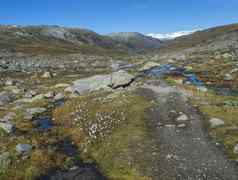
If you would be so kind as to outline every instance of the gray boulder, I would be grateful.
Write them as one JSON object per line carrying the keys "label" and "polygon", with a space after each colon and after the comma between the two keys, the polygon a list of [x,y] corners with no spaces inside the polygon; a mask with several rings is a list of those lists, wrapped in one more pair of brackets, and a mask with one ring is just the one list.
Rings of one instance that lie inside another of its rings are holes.
{"label": "gray boulder", "polygon": [[123,70],[119,71],[114,73],[112,73],[111,77],[112,75],[112,83],[111,81],[112,88],[114,88],[123,87],[128,85],[134,80],[134,76],[131,75],[125,71],[121,71]]}
{"label": "gray boulder", "polygon": [[189,119],[187,115],[182,113],[176,120],[179,121],[188,121]]}
{"label": "gray boulder", "polygon": [[53,76],[51,72],[46,72],[40,77],[45,78],[52,78]]}
{"label": "gray boulder", "polygon": [[11,122],[0,122],[0,128],[3,129],[7,134],[8,132],[8,134],[13,132],[15,127]]}
{"label": "gray boulder", "polygon": [[27,113],[34,116],[35,115],[43,113],[48,109],[44,108],[28,108],[30,109],[26,109],[26,113]]}
{"label": "gray boulder", "polygon": [[234,154],[238,154],[238,144],[236,144],[233,150]]}
{"label": "gray boulder", "polygon": [[108,89],[111,82],[111,79],[109,75],[97,75],[87,78],[77,80],[73,82],[72,91],[81,94],[89,91],[93,91],[103,89]]}
{"label": "gray boulder", "polygon": [[224,80],[229,81],[233,80],[234,79],[232,75],[228,73],[224,75]]}
{"label": "gray boulder", "polygon": [[160,66],[160,64],[155,62],[147,62],[140,70],[140,71],[144,71],[149,70],[152,68]]}
{"label": "gray boulder", "polygon": [[222,126],[225,124],[223,120],[217,118],[213,118],[209,120],[210,126],[212,128],[214,128]]}
{"label": "gray boulder", "polygon": [[37,92],[33,90],[30,90],[26,92],[24,96],[26,98],[31,98],[37,95]]}
{"label": "gray boulder", "polygon": [[0,106],[3,106],[13,101],[15,100],[13,99],[15,99],[13,94],[9,92],[5,91],[1,92],[0,93]]}
{"label": "gray boulder", "polygon": [[54,97],[54,101],[59,101],[64,99],[65,98],[64,94],[60,93],[56,94],[56,96]]}
{"label": "gray boulder", "polygon": [[97,91],[95,90],[105,89],[116,88],[123,87],[128,85],[134,80],[134,76],[131,75],[125,71],[121,71],[123,70],[106,75],[97,75],[87,78],[77,80],[73,82],[73,86],[72,86],[66,90],[64,91],[69,91],[76,92],[80,94],[85,93],[83,92]]}
{"label": "gray boulder", "polygon": [[30,154],[32,150],[32,145],[28,144],[17,144],[16,149],[17,153],[22,155],[26,155],[26,156]]}

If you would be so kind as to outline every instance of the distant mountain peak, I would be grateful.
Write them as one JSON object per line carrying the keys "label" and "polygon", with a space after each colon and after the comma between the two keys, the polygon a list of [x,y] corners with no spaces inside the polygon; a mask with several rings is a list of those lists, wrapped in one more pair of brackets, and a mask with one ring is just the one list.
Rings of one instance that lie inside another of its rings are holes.
{"label": "distant mountain peak", "polygon": [[162,40],[168,40],[175,39],[175,38],[191,34],[199,30],[192,30],[190,31],[181,31],[169,33],[164,33],[166,34],[160,33],[150,33],[146,35],[148,36]]}
{"label": "distant mountain peak", "polygon": [[123,43],[127,44],[130,48],[139,50],[150,49],[159,48],[162,42],[158,39],[136,32],[115,32],[117,33],[112,33],[108,35],[113,39]]}

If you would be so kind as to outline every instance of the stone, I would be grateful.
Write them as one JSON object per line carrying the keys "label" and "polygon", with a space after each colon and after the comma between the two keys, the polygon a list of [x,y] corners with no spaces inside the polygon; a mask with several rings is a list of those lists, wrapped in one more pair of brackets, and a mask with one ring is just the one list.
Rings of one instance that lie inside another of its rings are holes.
{"label": "stone", "polygon": [[70,86],[70,84],[64,83],[59,83],[61,84],[57,84],[53,87],[56,88],[66,88]]}
{"label": "stone", "polygon": [[224,75],[224,80],[229,81],[234,79],[232,75],[228,73]]}
{"label": "stone", "polygon": [[64,94],[60,93],[59,93],[54,97],[54,101],[59,101],[64,99],[65,98]]}
{"label": "stone", "polygon": [[70,86],[66,88],[65,87],[64,92],[66,92],[73,93],[74,91],[72,87]]}
{"label": "stone", "polygon": [[0,122],[0,128],[5,131],[5,132],[9,134],[13,132],[15,128],[15,126],[10,122]]}
{"label": "stone", "polygon": [[233,57],[232,54],[226,53],[225,53],[221,56],[225,59],[229,59]]}
{"label": "stone", "polygon": [[26,113],[27,113],[34,116],[34,115],[43,113],[48,109],[44,108],[28,108],[30,109],[26,109]]}
{"label": "stone", "polygon": [[44,72],[44,74],[40,77],[45,78],[52,78],[54,76],[49,72]]}
{"label": "stone", "polygon": [[12,119],[16,117],[16,113],[12,112],[7,113],[1,120],[0,118],[0,121],[5,122],[11,121]]}
{"label": "stone", "polygon": [[87,78],[80,79],[73,82],[72,91],[77,93],[80,94],[87,92],[94,91],[102,89],[109,89],[108,85],[109,86],[111,82],[111,79],[109,75],[97,75]]}
{"label": "stone", "polygon": [[25,155],[26,155],[26,156],[30,154],[32,150],[32,145],[28,144],[17,144],[16,146],[16,150],[18,154]]}
{"label": "stone", "polygon": [[10,79],[6,81],[5,84],[7,86],[12,86],[16,83],[12,80]]}
{"label": "stone", "polygon": [[236,144],[233,150],[234,155],[235,154],[238,154],[238,144]]}
{"label": "stone", "polygon": [[189,119],[187,115],[182,113],[176,120],[179,121],[188,121]]}
{"label": "stone", "polygon": [[26,98],[31,98],[37,95],[37,92],[32,90],[30,90],[26,92],[24,96]]}
{"label": "stone", "polygon": [[3,89],[9,92],[10,91],[14,94],[19,94],[23,92],[23,89],[21,89],[16,86],[8,86]]}
{"label": "stone", "polygon": [[47,98],[54,98],[55,94],[55,92],[53,91],[51,91],[43,95]]}
{"label": "stone", "polygon": [[46,97],[45,96],[44,94],[41,94],[37,95],[31,98],[25,98],[17,100],[16,102],[21,103],[31,103],[42,100]]}
{"label": "stone", "polygon": [[131,75],[125,71],[121,70],[120,71],[112,73],[112,83],[111,81],[112,88],[124,87],[128,85],[134,80],[134,76]]}
{"label": "stone", "polygon": [[234,73],[238,72],[238,68],[235,68],[231,70],[230,73]]}
{"label": "stone", "polygon": [[5,91],[1,92],[0,93],[0,106],[3,106],[10,103],[10,102],[14,101],[15,98],[13,94],[9,92]]}
{"label": "stone", "polygon": [[82,94],[82,93],[94,91],[102,89],[107,90],[111,88],[109,87],[116,89],[114,88],[124,87],[128,85],[134,80],[134,76],[131,75],[125,71],[121,70],[111,74],[105,75],[97,75],[87,78],[80,79],[73,82],[73,86],[67,88],[65,91],[74,92],[79,93],[77,94]]}
{"label": "stone", "polygon": [[222,126],[225,124],[223,120],[217,118],[213,118],[209,120],[210,126],[212,128],[214,128]]}
{"label": "stone", "polygon": [[155,62],[147,62],[140,70],[140,71],[144,71],[149,70],[152,68],[160,66],[160,64]]}
{"label": "stone", "polygon": [[209,90],[205,87],[201,86],[196,88],[198,89],[197,90],[201,91],[202,92],[207,92]]}
{"label": "stone", "polygon": [[184,124],[180,124],[176,126],[179,128],[185,128],[187,125],[183,123]]}

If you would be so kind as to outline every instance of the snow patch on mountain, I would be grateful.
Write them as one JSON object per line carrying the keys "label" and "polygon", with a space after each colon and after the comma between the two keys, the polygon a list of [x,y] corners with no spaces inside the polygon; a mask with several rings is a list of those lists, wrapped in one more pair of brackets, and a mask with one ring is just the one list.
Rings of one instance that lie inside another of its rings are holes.
{"label": "snow patch on mountain", "polygon": [[194,30],[190,31],[183,31],[168,33],[163,34],[161,33],[150,33],[146,35],[148,36],[152,36],[150,37],[156,38],[162,40],[167,40],[174,39],[178,37],[191,34],[197,31],[198,30]]}

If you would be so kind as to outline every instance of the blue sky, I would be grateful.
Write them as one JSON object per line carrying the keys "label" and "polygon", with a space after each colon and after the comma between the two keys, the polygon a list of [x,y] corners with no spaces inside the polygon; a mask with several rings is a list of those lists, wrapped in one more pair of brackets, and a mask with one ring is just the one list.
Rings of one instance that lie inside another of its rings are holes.
{"label": "blue sky", "polygon": [[0,11],[0,24],[36,25],[43,24],[57,25],[79,27],[88,28],[102,34],[120,31],[136,31],[144,33],[156,32],[161,33],[204,28],[220,25],[234,23],[238,22],[238,0],[1,0]]}

